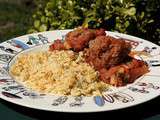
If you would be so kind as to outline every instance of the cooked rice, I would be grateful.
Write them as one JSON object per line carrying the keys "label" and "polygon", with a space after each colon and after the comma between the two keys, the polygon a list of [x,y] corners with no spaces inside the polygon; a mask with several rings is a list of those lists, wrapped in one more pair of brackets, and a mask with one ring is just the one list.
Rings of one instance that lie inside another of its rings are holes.
{"label": "cooked rice", "polygon": [[52,52],[48,51],[44,51],[42,52],[36,52],[25,54],[20,55],[17,59],[15,63],[11,66],[10,71],[11,75],[17,80],[24,84],[27,87],[39,92],[44,93],[55,95],[55,94],[62,95],[68,95],[77,96],[82,95],[86,96],[95,95],[101,95],[102,92],[106,89],[108,85],[98,80],[98,73],[90,66],[86,63],[84,62],[83,57],[83,53],[81,52],[75,56],[74,52],[70,51],[54,51]]}

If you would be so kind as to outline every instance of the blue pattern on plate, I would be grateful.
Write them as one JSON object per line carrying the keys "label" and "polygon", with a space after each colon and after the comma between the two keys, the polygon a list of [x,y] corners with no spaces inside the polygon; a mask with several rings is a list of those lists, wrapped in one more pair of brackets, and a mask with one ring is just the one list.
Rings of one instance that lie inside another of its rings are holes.
{"label": "blue pattern on plate", "polygon": [[105,103],[104,99],[100,96],[95,96],[93,97],[96,104],[96,105],[101,106],[103,106]]}

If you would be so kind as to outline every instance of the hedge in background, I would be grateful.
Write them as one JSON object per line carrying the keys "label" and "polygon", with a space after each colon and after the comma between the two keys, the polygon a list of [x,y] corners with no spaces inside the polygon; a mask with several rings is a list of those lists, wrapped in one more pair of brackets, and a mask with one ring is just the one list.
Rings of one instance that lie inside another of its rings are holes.
{"label": "hedge in background", "polygon": [[93,28],[99,28],[101,27],[111,31],[116,31],[133,35],[147,39],[153,42],[158,43],[160,44],[158,41],[160,40],[160,18],[158,14],[160,14],[160,0],[44,0],[36,0],[35,2],[37,6],[36,10],[33,15],[33,25],[29,31],[30,32],[36,32],[49,30],[60,29],[69,29],[77,27],[82,25],[86,27]]}

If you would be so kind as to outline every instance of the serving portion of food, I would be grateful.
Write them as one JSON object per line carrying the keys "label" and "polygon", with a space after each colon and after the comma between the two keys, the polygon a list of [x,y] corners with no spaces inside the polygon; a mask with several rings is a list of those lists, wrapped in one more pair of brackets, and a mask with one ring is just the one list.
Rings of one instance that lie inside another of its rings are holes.
{"label": "serving portion of food", "polygon": [[117,87],[127,85],[128,83],[132,83],[139,77],[149,72],[147,64],[143,61],[135,59],[134,57],[130,56],[131,49],[132,47],[129,42],[122,39],[118,39],[107,35],[107,37],[104,29],[95,29],[81,28],[77,28],[67,34],[64,41],[58,39],[53,42],[50,46],[48,51],[36,52],[23,54],[18,57],[15,63],[11,66],[10,71],[11,75],[17,80],[21,82],[29,88],[42,93],[63,95],[67,95],[78,96],[82,95],[86,96],[95,95],[100,95],[111,85]]}
{"label": "serving portion of food", "polygon": [[86,96],[93,95],[100,95],[102,91],[106,89],[108,85],[98,79],[98,73],[90,66],[86,63],[85,63],[83,58],[82,57],[83,53],[75,54],[74,53],[74,52],[69,50],[65,51],[64,50],[58,51],[56,50],[52,52],[49,51],[39,52],[24,54],[18,57],[16,63],[11,67],[10,71],[13,76],[15,76],[15,79],[18,80],[28,87],[34,90],[38,91],[42,93],[52,94],[65,95],[70,95],[75,96],[82,95]]}
{"label": "serving portion of food", "polygon": [[[105,30],[104,29],[100,29],[96,30],[84,28],[79,28],[75,30],[70,32],[66,35],[66,40],[63,42],[58,42],[59,40],[55,41],[50,47],[50,51],[59,50],[66,50],[70,49],[76,52],[83,51],[84,55],[85,62],[94,67],[95,70],[98,71],[100,80],[110,85],[117,86],[115,87],[127,85],[128,83],[132,83],[139,77],[143,75],[148,72],[149,72],[148,67],[148,66],[144,61],[138,60],[131,56],[130,55],[132,46],[129,42],[124,40],[125,39],[120,39],[109,36],[105,34]],[[95,35],[88,34],[86,33],[92,33]],[[83,42],[86,40],[88,42]],[[64,47],[59,47],[59,46],[63,46]],[[81,49],[76,49],[79,48]]]}

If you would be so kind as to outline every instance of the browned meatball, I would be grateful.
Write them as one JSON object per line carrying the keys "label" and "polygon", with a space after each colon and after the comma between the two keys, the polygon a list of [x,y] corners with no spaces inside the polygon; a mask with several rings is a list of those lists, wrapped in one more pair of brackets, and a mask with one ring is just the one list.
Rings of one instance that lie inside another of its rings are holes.
{"label": "browned meatball", "polygon": [[63,42],[60,40],[58,39],[54,41],[54,43],[49,46],[49,50],[51,51],[56,50],[65,50],[66,49]]}
{"label": "browned meatball", "polygon": [[123,40],[117,39],[110,36],[99,36],[94,40],[90,41],[89,46],[89,48],[85,50],[85,56],[86,62],[87,62],[95,67],[95,69],[99,70],[100,69],[105,68],[107,69],[120,63],[127,57],[131,49],[131,45]]}
{"label": "browned meatball", "polygon": [[104,29],[93,29],[83,28],[79,28],[75,30],[70,32],[66,35],[65,42],[65,44],[68,49],[70,48],[77,52],[84,50],[85,47],[88,47],[89,40],[90,41],[96,38],[97,36],[106,35],[106,34]]}
{"label": "browned meatball", "polygon": [[147,64],[145,62],[131,58],[131,60],[130,60],[126,63],[121,64],[110,68],[110,69],[106,70],[108,69],[103,68],[100,70],[99,71],[100,79],[106,83],[107,83],[114,86],[123,86],[129,83],[133,83],[137,78],[148,72],[149,72]]}

